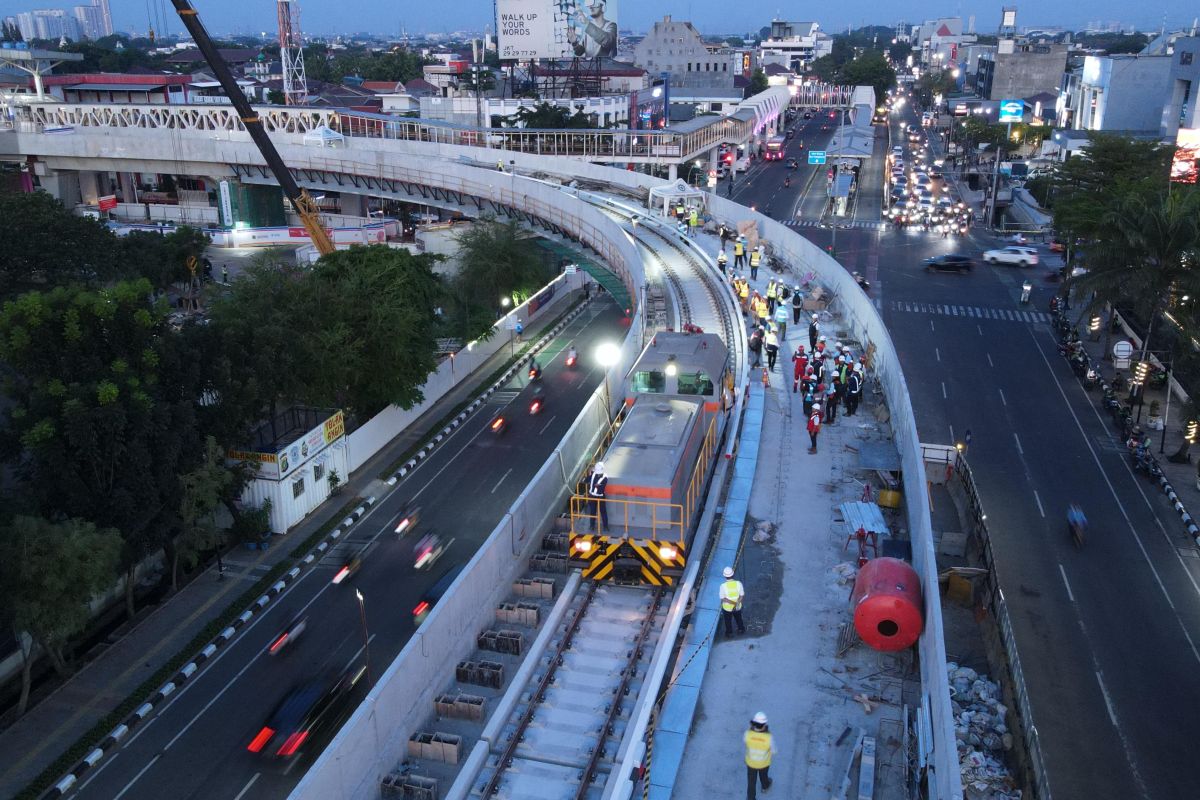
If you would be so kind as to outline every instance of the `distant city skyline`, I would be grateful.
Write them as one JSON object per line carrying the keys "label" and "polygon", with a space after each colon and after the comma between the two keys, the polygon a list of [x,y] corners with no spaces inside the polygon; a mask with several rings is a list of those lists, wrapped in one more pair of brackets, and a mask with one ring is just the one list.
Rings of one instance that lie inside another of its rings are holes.
{"label": "distant city skyline", "polygon": [[[340,0],[336,3],[301,0],[301,26],[307,35],[366,33],[395,37],[405,30],[411,35],[477,31],[493,27],[493,0],[465,0],[448,13],[447,6],[402,0],[393,6],[372,0]],[[902,20],[911,24],[940,17],[962,16],[964,25],[973,14],[976,33],[995,33],[1003,4],[978,2],[943,4],[903,0],[882,6],[872,0],[848,0],[824,11],[809,10],[781,17],[796,21],[813,19],[830,33],[872,24],[891,26]],[[1035,7],[1018,7],[1018,27],[1061,27],[1080,31],[1090,22],[1116,22],[1145,31],[1156,30],[1165,23],[1168,30],[1191,26],[1200,9],[1185,0],[1169,0],[1150,8],[1135,8],[1116,0],[1095,0],[1084,5],[1056,0],[1044,0]],[[660,0],[645,4],[622,3],[619,25],[622,30],[645,31],[665,15],[693,22],[703,34],[741,34],[756,31],[782,12],[778,0],[745,0],[737,4],[737,18],[748,30],[738,30],[727,3],[710,0]],[[272,34],[276,24],[274,0],[193,0],[207,26],[215,34]],[[111,0],[113,29],[119,32],[144,33],[151,24],[158,33],[180,34],[183,29],[169,0]],[[69,11],[78,2],[45,0],[0,0],[0,18],[37,9],[61,8]]]}

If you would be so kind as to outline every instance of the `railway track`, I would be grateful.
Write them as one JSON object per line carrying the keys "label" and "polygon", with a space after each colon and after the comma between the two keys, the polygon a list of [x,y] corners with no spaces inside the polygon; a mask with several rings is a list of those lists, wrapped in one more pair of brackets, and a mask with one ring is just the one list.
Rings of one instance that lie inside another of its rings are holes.
{"label": "railway track", "polygon": [[503,734],[471,790],[471,797],[487,800],[520,800],[572,798],[576,800],[596,800],[604,782],[596,780],[608,773],[644,684],[646,668],[659,642],[668,606],[664,590],[584,582],[577,591],[566,614],[503,729]]}

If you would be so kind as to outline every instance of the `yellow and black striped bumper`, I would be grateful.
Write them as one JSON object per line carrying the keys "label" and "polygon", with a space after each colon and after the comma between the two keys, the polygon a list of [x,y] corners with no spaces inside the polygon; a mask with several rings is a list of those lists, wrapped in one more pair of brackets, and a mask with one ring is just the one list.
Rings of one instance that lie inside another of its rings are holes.
{"label": "yellow and black striped bumper", "polygon": [[671,586],[682,575],[686,562],[686,545],[682,542],[670,540],[635,539],[618,536],[590,534],[576,534],[571,537],[569,549],[571,564],[582,569],[584,578],[597,581],[609,581],[617,583],[659,586]]}

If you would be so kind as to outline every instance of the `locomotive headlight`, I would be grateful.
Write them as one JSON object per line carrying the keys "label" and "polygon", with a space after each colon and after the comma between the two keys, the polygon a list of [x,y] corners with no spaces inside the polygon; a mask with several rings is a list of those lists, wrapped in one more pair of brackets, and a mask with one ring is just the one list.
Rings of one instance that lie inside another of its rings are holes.
{"label": "locomotive headlight", "polygon": [[669,545],[662,545],[659,549],[659,555],[661,560],[666,561],[674,560],[678,556],[678,551],[676,547]]}
{"label": "locomotive headlight", "polygon": [[589,552],[592,548],[592,544],[589,540],[581,539],[574,542],[574,549],[578,552],[585,554]]}

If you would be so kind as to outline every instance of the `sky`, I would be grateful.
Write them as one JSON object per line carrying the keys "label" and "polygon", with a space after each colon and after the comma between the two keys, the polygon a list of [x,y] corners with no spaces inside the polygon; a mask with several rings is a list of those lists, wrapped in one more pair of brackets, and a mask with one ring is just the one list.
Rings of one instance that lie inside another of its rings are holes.
{"label": "sky", "polygon": [[[741,25],[755,31],[773,18],[818,21],[826,32],[869,24],[893,25],[901,19],[910,23],[945,16],[976,17],[976,33],[995,32],[1004,2],[922,2],[918,0],[842,0],[835,4],[805,4],[803,12],[778,0],[657,0],[617,0],[620,29],[647,30],[655,20],[669,14],[677,20],[691,20],[703,33],[739,33]],[[449,3],[414,0],[301,0],[301,25],[304,32],[327,34],[365,31],[396,35],[404,28],[412,32],[449,32],[493,25],[494,0],[459,0]],[[1018,7],[1018,26],[1063,26],[1078,30],[1091,21],[1115,21],[1144,30],[1157,28],[1165,22],[1168,29],[1189,26],[1200,9],[1193,0],[1161,0],[1148,4],[1131,4],[1124,0],[1041,0],[1023,9],[1020,0],[1007,2]],[[254,33],[276,29],[274,0],[192,0],[209,29],[215,33]],[[162,28],[158,20],[165,20],[168,34],[183,31],[169,0],[109,0],[117,30],[144,32],[151,17],[156,31]],[[67,8],[89,0],[0,0],[0,17],[35,8],[56,7]]]}

